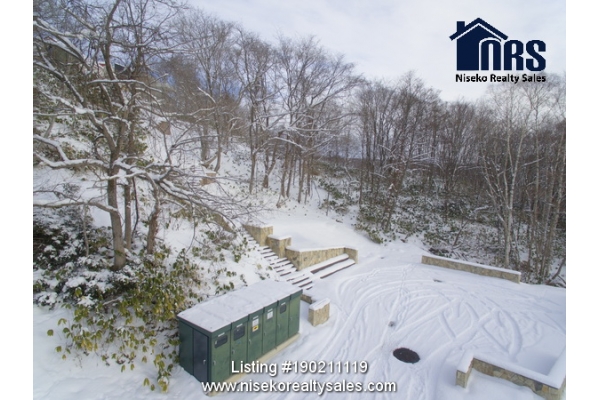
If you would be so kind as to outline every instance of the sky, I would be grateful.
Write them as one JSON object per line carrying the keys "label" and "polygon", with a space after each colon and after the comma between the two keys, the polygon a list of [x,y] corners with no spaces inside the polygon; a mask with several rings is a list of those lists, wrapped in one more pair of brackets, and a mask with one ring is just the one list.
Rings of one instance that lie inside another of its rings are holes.
{"label": "sky", "polygon": [[566,71],[566,1],[514,0],[499,1],[466,0],[447,2],[427,0],[259,0],[189,0],[189,4],[227,21],[238,22],[247,30],[258,33],[266,41],[275,43],[278,34],[296,39],[314,35],[323,47],[334,53],[344,54],[347,61],[355,64],[356,71],[371,79],[393,80],[412,70],[429,86],[439,90],[441,98],[448,101],[460,99],[475,100],[485,92],[487,84],[479,83],[456,82],[456,43],[449,38],[456,30],[457,21],[463,21],[467,24],[477,18],[481,18],[508,36],[509,40],[519,40],[525,43],[531,40],[541,40],[545,42],[546,72],[562,74]]}

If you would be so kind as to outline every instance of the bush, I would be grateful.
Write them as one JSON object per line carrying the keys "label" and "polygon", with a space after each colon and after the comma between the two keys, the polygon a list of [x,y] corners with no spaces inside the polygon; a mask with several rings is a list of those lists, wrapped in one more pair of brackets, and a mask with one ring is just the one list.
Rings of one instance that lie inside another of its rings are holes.
{"label": "bush", "polygon": [[183,250],[178,255],[174,263],[168,268],[164,263],[167,253],[164,248],[154,255],[153,259],[147,258],[142,263],[125,267],[130,275],[125,282],[128,289],[122,291],[118,297],[102,300],[89,298],[78,286],[73,292],[72,296],[81,300],[75,304],[65,303],[65,306],[73,310],[73,320],[62,319],[57,321],[66,342],[66,346],[57,348],[65,359],[68,354],[79,353],[88,354],[92,352],[98,353],[107,365],[115,363],[121,366],[121,370],[134,369],[136,362],[148,363],[151,359],[157,370],[156,385],[145,379],[144,384],[154,390],[157,384],[163,391],[167,390],[172,369],[177,361],[178,339],[178,329],[176,315],[202,299],[197,290],[202,284],[198,277],[198,266],[189,260]]}
{"label": "bush", "polygon": [[[153,391],[157,385],[163,390],[167,390],[170,375],[177,357],[178,336],[176,314],[202,300],[200,290],[202,286],[197,265],[191,261],[183,250],[175,257],[170,256],[171,250],[163,245],[151,257],[129,254],[127,264],[121,271],[110,271],[110,264],[109,233],[107,229],[89,227],[84,239],[81,209],[67,208],[56,211],[39,211],[34,214],[34,266],[33,299],[36,304],[54,307],[59,304],[72,310],[72,319],[60,318],[58,334],[63,336],[65,344],[55,349],[65,358],[70,354],[98,354],[107,365],[114,364],[121,365],[121,370],[133,369],[136,362],[153,362],[158,372],[156,384],[144,381]],[[55,335],[53,329],[47,334]]]}
{"label": "bush", "polygon": [[340,214],[345,215],[349,211],[349,207],[354,204],[354,202],[351,196],[347,194],[341,192],[339,188],[333,183],[327,181],[322,179],[318,182],[322,188],[327,191],[328,195],[327,199],[323,200],[320,206],[321,209],[331,209]]}
{"label": "bush", "polygon": [[82,300],[74,294],[96,299],[103,299],[119,293],[123,284],[129,279],[127,272],[113,273],[108,270],[111,253],[108,247],[111,238],[108,229],[90,227],[82,210],[72,206],[53,212],[45,210],[34,212],[33,233],[33,267],[35,280],[33,285],[34,303],[52,306],[58,301],[74,304]]}
{"label": "bush", "polygon": [[[127,255],[127,265],[119,271],[111,271],[109,261],[111,257],[109,230],[84,224],[81,209],[66,209],[38,212],[34,216],[34,260],[33,301],[39,305],[54,307],[61,304],[72,311],[72,317],[59,319],[57,333],[65,342],[56,349],[63,357],[96,354],[108,365],[119,365],[122,371],[134,369],[136,364],[152,362],[157,370],[156,380],[145,379],[142,385],[167,390],[170,376],[178,357],[178,333],[177,314],[203,300],[203,295],[225,293],[247,283],[245,275],[227,269],[225,261],[240,262],[250,248],[246,239],[237,240],[235,235],[217,228],[202,232],[189,253],[183,249],[177,254],[160,242],[157,246],[158,250],[152,255],[144,255],[143,234]],[[54,330],[49,330],[48,335],[55,335]],[[82,233],[87,226],[87,237]],[[263,279],[264,274],[256,273]]]}

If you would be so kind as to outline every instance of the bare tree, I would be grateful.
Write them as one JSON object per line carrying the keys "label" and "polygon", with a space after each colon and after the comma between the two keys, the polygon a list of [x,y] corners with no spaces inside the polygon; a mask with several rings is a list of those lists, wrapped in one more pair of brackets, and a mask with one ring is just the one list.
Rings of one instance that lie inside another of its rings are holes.
{"label": "bare tree", "polygon": [[[87,168],[99,172],[105,185],[106,203],[98,200],[92,204],[109,212],[113,234],[114,268],[119,270],[126,264],[126,251],[131,245],[132,230],[131,207],[132,196],[131,189],[132,179],[143,174],[134,170],[139,155],[140,117],[155,99],[151,84],[150,63],[164,51],[166,30],[164,26],[177,10],[173,3],[148,0],[116,0],[112,2],[99,1],[94,3],[77,1],[61,2],[57,4],[62,11],[62,20],[68,20],[70,31],[62,30],[40,16],[34,22],[34,46],[36,50],[34,61],[36,93],[45,100],[33,115],[38,118],[52,116],[66,118],[73,124],[82,124],[82,129],[73,128],[72,133],[77,139],[85,141],[89,149],[83,154],[69,154],[67,142],[51,135],[42,136],[34,134],[36,158],[51,167],[60,169]],[[124,182],[124,227],[119,206],[119,182]],[[52,206],[79,202],[72,198],[54,202]],[[52,85],[48,85],[46,78],[51,79]],[[46,154],[50,149],[54,156]]]}
{"label": "bare tree", "polygon": [[[543,136],[548,127],[561,122],[561,117],[557,117],[555,106],[557,96],[551,94],[550,85],[522,83],[518,84],[491,86],[486,105],[482,110],[486,124],[480,125],[481,165],[487,188],[487,192],[502,227],[502,239],[504,251],[502,264],[506,269],[512,264],[521,265],[521,252],[518,247],[519,240],[519,225],[515,225],[517,212],[526,208],[522,195],[528,192],[535,193],[530,199],[531,209],[528,228],[530,237],[546,236],[543,232],[550,227],[548,219],[544,217],[546,229],[538,231],[540,219],[540,200],[545,202],[542,192],[542,166],[551,159],[555,159],[554,164],[560,167],[556,174],[551,174],[553,179],[557,179],[558,189],[553,182],[548,181],[553,192],[556,188],[562,193],[562,171],[564,139],[562,134],[557,135],[558,142],[551,140],[554,151],[544,151],[545,142]],[[526,174],[529,169],[533,169],[533,174]],[[546,201],[546,207],[553,203]]]}
{"label": "bare tree", "polygon": [[234,24],[222,21],[195,9],[190,9],[176,20],[174,24],[180,43],[177,50],[186,63],[194,67],[195,71],[193,75],[197,81],[197,85],[191,89],[197,92],[195,96],[203,101],[193,114],[202,127],[203,162],[213,161],[209,148],[211,142],[216,142],[214,153],[214,171],[218,172],[221,166],[221,159],[222,153],[233,131],[239,128],[237,112],[241,98],[239,86],[237,81],[232,49],[235,44],[235,37],[236,29]]}
{"label": "bare tree", "polygon": [[311,186],[311,178],[316,159],[324,147],[343,130],[345,113],[341,106],[343,100],[361,80],[353,74],[353,65],[345,62],[343,56],[330,56],[312,37],[294,42],[290,39],[280,38],[277,54],[279,70],[279,95],[282,109],[286,119],[278,137],[284,147],[284,157],[280,191],[282,197],[289,197],[291,184],[296,175],[298,179],[298,201],[301,201],[302,194],[309,195]]}
{"label": "bare tree", "polygon": [[443,183],[442,189],[445,199],[445,209],[448,210],[448,201],[455,196],[456,186],[460,179],[462,173],[475,165],[477,161],[474,156],[474,132],[475,108],[473,105],[463,101],[458,101],[446,104],[443,120],[436,143],[437,149],[434,163],[438,170]]}
{"label": "bare tree", "polygon": [[52,20],[47,21],[43,12],[34,20],[34,88],[37,99],[34,111],[34,156],[37,161],[53,169],[67,171],[74,178],[83,173],[86,181],[95,176],[88,190],[73,190],[73,186],[38,187],[38,191],[55,194],[53,198],[34,198],[34,207],[61,207],[71,205],[93,206],[108,213],[110,217],[114,255],[113,270],[122,269],[127,260],[127,252],[131,249],[135,223],[132,217],[132,204],[141,185],[154,203],[146,220],[147,230],[146,252],[152,255],[159,225],[158,220],[164,199],[182,207],[192,206],[210,215],[237,214],[241,212],[237,202],[215,189],[208,191],[202,189],[203,169],[194,169],[194,165],[185,160],[195,156],[198,138],[194,136],[188,122],[182,122],[170,107],[165,107],[165,83],[160,81],[156,66],[161,58],[173,56],[174,42],[169,22],[180,10],[175,2],[156,0],[122,0],[90,2],[58,0]]}
{"label": "bare tree", "polygon": [[267,181],[262,186],[268,186],[268,177],[274,166],[275,156],[277,148],[274,130],[283,116],[276,108],[276,92],[274,75],[275,63],[274,51],[270,45],[262,41],[255,35],[238,28],[237,41],[234,50],[234,59],[236,75],[241,85],[241,91],[245,113],[244,123],[250,154],[250,168],[249,191],[254,192],[259,155],[263,152],[266,163],[264,179]]}
{"label": "bare tree", "polygon": [[437,95],[432,89],[426,88],[422,80],[415,77],[413,73],[408,73],[395,85],[376,83],[365,86],[359,95],[358,115],[360,116],[363,141],[363,158],[366,170],[361,192],[366,192],[373,205],[380,207],[381,213],[377,220],[381,228],[389,228],[406,175],[414,162],[426,158],[424,142],[430,127],[428,121],[432,107],[438,102]]}
{"label": "bare tree", "polygon": [[528,147],[526,158],[525,177],[521,190],[522,218],[526,224],[527,253],[528,257],[525,263],[525,273],[531,276],[531,280],[542,282],[548,278],[556,247],[555,239],[559,220],[563,214],[566,195],[565,175],[566,157],[565,81],[557,76],[550,74],[544,84],[530,84],[523,86],[523,94],[532,110],[531,123],[533,134],[531,140],[527,143]]}

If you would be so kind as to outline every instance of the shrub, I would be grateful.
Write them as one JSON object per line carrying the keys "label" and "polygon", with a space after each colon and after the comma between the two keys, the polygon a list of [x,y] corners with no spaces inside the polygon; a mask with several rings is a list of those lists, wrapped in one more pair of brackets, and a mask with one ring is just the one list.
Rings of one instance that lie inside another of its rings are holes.
{"label": "shrub", "polygon": [[[98,353],[107,365],[115,363],[121,366],[121,372],[128,368],[133,370],[136,362],[148,363],[151,359],[157,370],[156,384],[165,392],[168,388],[171,372],[177,360],[178,336],[176,315],[202,299],[197,290],[202,284],[198,277],[198,266],[190,261],[182,249],[170,267],[165,266],[166,253],[164,248],[151,258],[147,258],[139,264],[129,266],[125,268],[130,274],[124,283],[128,288],[115,297],[103,300],[90,298],[78,286],[71,295],[79,300],[77,304],[65,303],[65,306],[73,310],[73,318],[69,320],[63,318],[57,321],[66,342],[65,346],[57,348],[65,359],[68,354],[79,353],[88,354],[92,352]],[[147,379],[142,383],[153,390],[157,387]]]}

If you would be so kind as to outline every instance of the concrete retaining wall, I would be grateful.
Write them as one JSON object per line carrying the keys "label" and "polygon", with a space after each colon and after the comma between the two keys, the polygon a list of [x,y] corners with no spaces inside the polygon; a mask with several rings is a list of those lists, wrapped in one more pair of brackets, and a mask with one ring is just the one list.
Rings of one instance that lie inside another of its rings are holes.
{"label": "concrete retaining wall", "polygon": [[424,264],[436,266],[463,271],[490,277],[494,277],[511,281],[516,283],[520,283],[521,273],[516,271],[473,263],[435,256],[427,255],[422,255],[422,263]]}
{"label": "concrete retaining wall", "polygon": [[316,264],[344,254],[348,254],[348,256],[356,262],[358,262],[358,252],[356,249],[344,247],[317,249],[303,250],[287,247],[285,251],[286,258],[299,270],[303,269]]}
{"label": "concrete retaining wall", "polygon": [[291,245],[292,241],[291,237],[277,237],[273,235],[269,235],[267,239],[267,244],[279,258],[284,258],[286,253],[286,248]]}
{"label": "concrete retaining wall", "polygon": [[312,296],[313,295],[307,294],[306,294],[303,290],[303,292],[301,295],[301,300],[309,304],[315,303],[313,302],[315,301]]}
{"label": "concrete retaining wall", "polygon": [[242,225],[248,232],[257,242],[261,246],[267,246],[267,240],[268,236],[273,234],[273,226],[262,226]]}
{"label": "concrete retaining wall", "polygon": [[345,253],[358,264],[358,250],[353,248],[347,247],[326,248],[318,249],[302,250],[290,247],[292,242],[291,236],[283,236],[280,237],[273,235],[273,226],[256,226],[245,224],[243,226],[254,239],[258,242],[260,246],[269,246],[278,257],[282,258],[286,257],[298,270],[305,268],[341,255]]}
{"label": "concrete retaining wall", "polygon": [[520,386],[525,386],[531,389],[535,393],[547,400],[560,400],[564,391],[566,386],[565,363],[565,352],[564,350],[547,376],[515,365],[487,360],[483,360],[478,357],[467,354],[459,366],[456,373],[456,384],[466,388],[472,369],[474,369],[489,376],[501,378]]}
{"label": "concrete retaining wall", "polygon": [[324,323],[328,321],[330,312],[330,299],[326,298],[312,303],[309,307],[309,316],[308,318],[311,325],[316,326]]}

